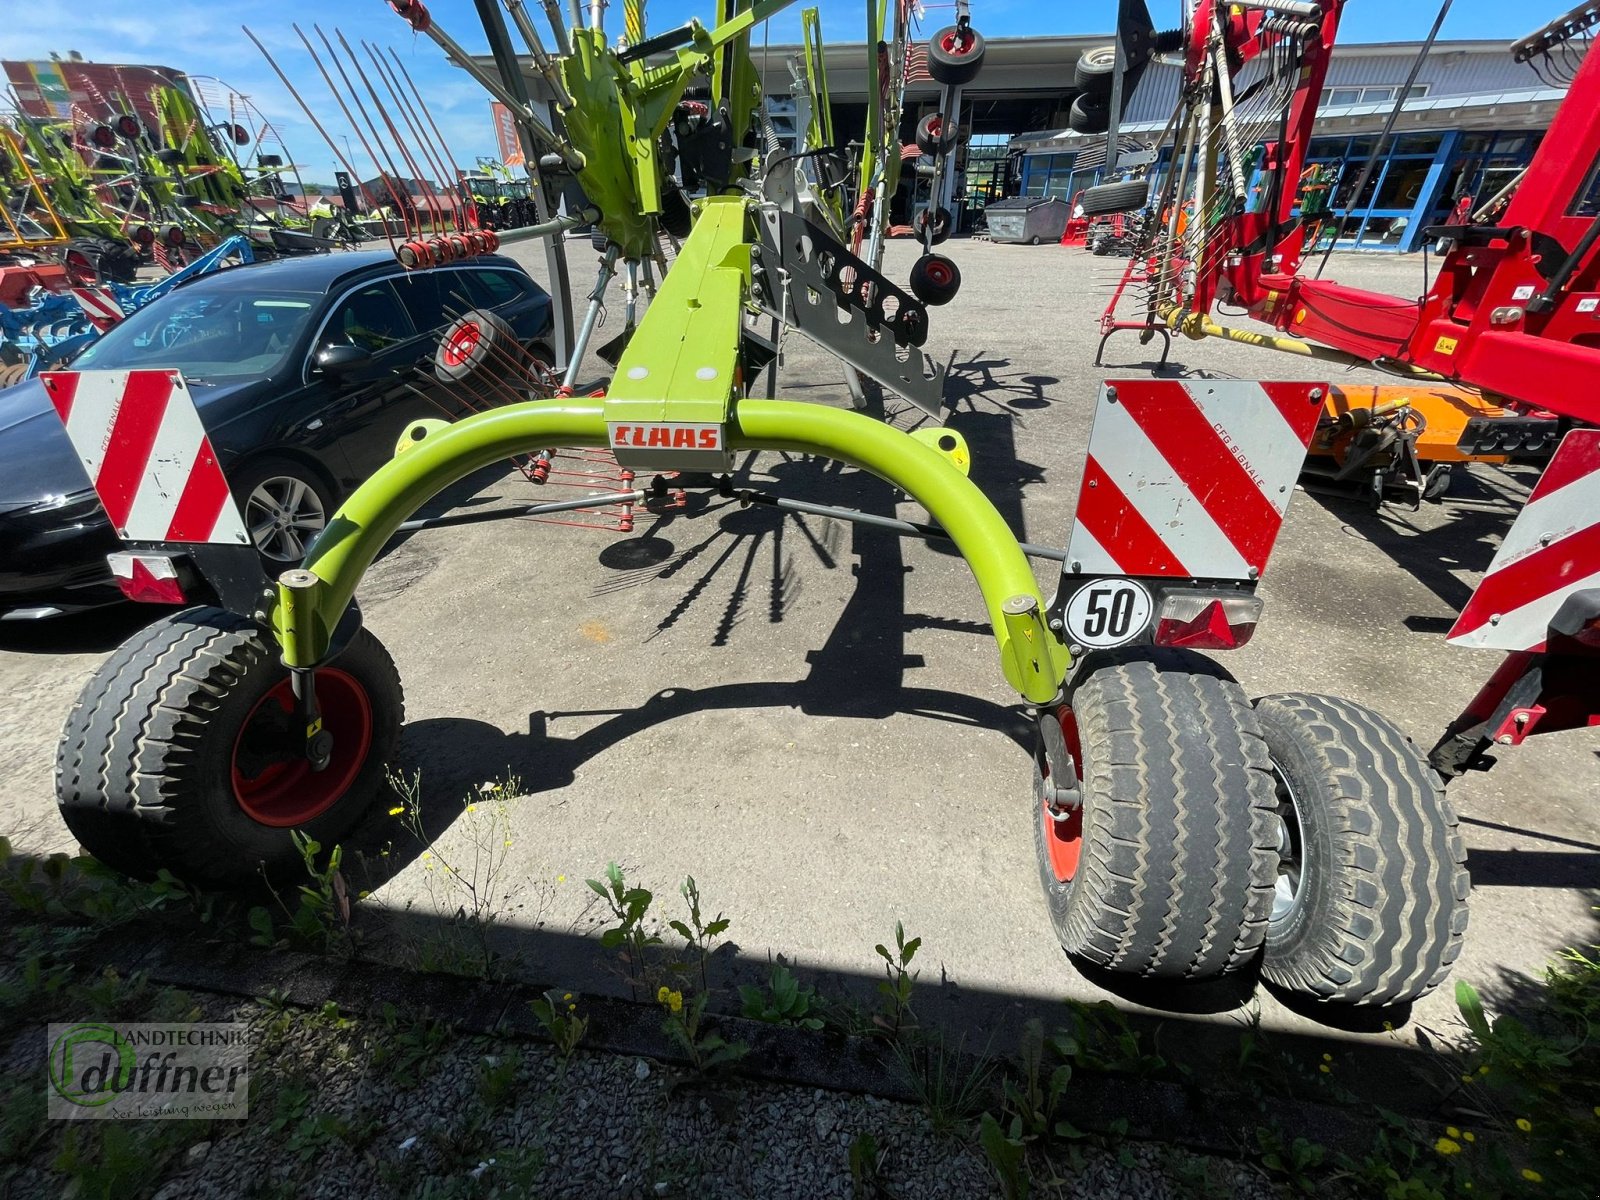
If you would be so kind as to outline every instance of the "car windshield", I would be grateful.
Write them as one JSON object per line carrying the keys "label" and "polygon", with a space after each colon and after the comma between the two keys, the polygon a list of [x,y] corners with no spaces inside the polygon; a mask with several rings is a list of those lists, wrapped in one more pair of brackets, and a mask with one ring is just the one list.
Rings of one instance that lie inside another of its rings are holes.
{"label": "car windshield", "polygon": [[134,313],[78,354],[71,366],[76,370],[176,368],[199,380],[269,376],[280,367],[302,333],[320,297],[316,293],[226,290],[195,293],[178,292]]}

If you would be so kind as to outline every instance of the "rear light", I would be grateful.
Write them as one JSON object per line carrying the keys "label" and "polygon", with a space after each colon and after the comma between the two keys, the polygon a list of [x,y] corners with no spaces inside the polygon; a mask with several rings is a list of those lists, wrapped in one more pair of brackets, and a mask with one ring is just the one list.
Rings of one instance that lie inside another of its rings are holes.
{"label": "rear light", "polygon": [[128,599],[138,602],[181,605],[187,601],[176,563],[169,556],[154,554],[138,554],[126,552],[115,552],[107,555],[107,561],[119,588]]}
{"label": "rear light", "polygon": [[1253,594],[1192,589],[1168,589],[1161,595],[1156,615],[1155,643],[1159,645],[1217,650],[1243,647],[1252,637],[1265,603]]}

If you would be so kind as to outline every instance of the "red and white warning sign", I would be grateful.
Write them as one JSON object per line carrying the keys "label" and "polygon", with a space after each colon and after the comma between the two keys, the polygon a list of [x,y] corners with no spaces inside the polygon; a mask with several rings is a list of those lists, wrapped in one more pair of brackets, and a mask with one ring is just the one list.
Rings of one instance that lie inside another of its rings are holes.
{"label": "red and white warning sign", "polygon": [[1600,430],[1574,430],[1566,435],[1500,547],[1487,572],[1446,638],[1457,645],[1508,650],[1541,650],[1546,643],[1548,625],[1568,596],[1583,589],[1600,588]]}
{"label": "red and white warning sign", "polygon": [[183,378],[177,370],[46,372],[40,376],[69,437],[119,537],[126,541],[248,543],[244,525]]}
{"label": "red and white warning sign", "polygon": [[99,332],[104,333],[124,319],[124,311],[109,288],[102,286],[90,287],[73,287],[71,291],[78,301],[87,319]]}
{"label": "red and white warning sign", "polygon": [[1321,411],[1325,384],[1276,382],[1145,380],[1103,384],[1099,396],[1067,559],[1068,574],[1250,580],[1260,576],[1274,545]]}

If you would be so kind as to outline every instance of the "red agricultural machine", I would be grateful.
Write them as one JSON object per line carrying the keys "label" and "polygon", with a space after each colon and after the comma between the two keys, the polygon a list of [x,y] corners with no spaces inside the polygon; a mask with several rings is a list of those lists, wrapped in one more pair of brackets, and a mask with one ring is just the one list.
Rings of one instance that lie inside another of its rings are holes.
{"label": "red agricultural machine", "polygon": [[[1116,329],[1137,329],[1142,338],[1214,337],[1347,365],[1375,366],[1400,376],[1405,385],[1357,390],[1329,386],[1313,450],[1368,473],[1377,494],[1401,478],[1416,497],[1438,490],[1439,472],[1460,461],[1548,461],[1542,477],[1450,635],[1454,644],[1506,651],[1503,664],[1431,752],[1431,763],[1446,779],[1492,764],[1491,747],[1518,744],[1532,734],[1600,724],[1600,431],[1581,427],[1600,423],[1600,58],[1586,51],[1600,8],[1588,2],[1510,47],[1514,58],[1571,86],[1531,163],[1512,184],[1464,220],[1424,231],[1447,248],[1431,285],[1420,299],[1378,294],[1307,274],[1308,228],[1328,222],[1321,206],[1306,204],[1299,184],[1344,0],[1207,1],[1194,8],[1184,37],[1181,100],[1162,142],[1171,148],[1170,164],[1154,188],[1112,182],[1085,194],[1086,209],[1100,198],[1149,213],[1147,232],[1101,325],[1108,338]],[[1148,60],[1152,40],[1141,0],[1127,0],[1119,33],[1120,52],[1131,69]],[[1212,315],[1224,304],[1272,330],[1227,325]]]}

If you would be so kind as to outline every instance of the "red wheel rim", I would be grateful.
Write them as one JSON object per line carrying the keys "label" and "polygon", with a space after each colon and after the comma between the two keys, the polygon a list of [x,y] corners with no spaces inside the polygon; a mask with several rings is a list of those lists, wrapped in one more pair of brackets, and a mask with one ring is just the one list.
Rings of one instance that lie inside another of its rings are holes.
{"label": "red wheel rim", "polygon": [[953,30],[941,38],[941,48],[945,53],[955,55],[964,55],[969,52],[973,44],[972,40],[963,40],[959,35],[959,31]]}
{"label": "red wheel rim", "polygon": [[[1066,819],[1058,821],[1051,812],[1047,802],[1041,799],[1040,819],[1043,823],[1044,844],[1052,873],[1058,882],[1067,883],[1074,877],[1079,867],[1082,852],[1083,812],[1082,804],[1070,813]],[[1062,708],[1058,713],[1066,745],[1078,770],[1080,785],[1082,768],[1080,741],[1076,718],[1070,709]],[[1048,766],[1044,771],[1048,779]]]}
{"label": "red wheel rim", "polygon": [[137,118],[125,114],[117,120],[117,130],[125,137],[132,139],[137,137],[141,131],[141,127]]}
{"label": "red wheel rim", "polygon": [[930,261],[925,268],[925,275],[929,282],[939,287],[949,286],[953,281],[953,273],[947,265],[941,262]]}
{"label": "red wheel rim", "polygon": [[351,674],[333,667],[316,671],[316,693],[324,727],[333,739],[332,755],[325,770],[314,772],[304,757],[285,752],[293,732],[294,697],[290,681],[285,677],[255,704],[236,737],[230,764],[232,789],[239,807],[256,822],[273,827],[298,827],[327,811],[349,790],[366,762],[373,738],[372,709],[365,689]]}
{"label": "red wheel rim", "polygon": [[927,128],[928,134],[931,140],[938,141],[942,136],[942,120],[936,117],[929,121]]}
{"label": "red wheel rim", "polygon": [[449,333],[442,347],[442,355],[445,365],[453,367],[461,365],[475,351],[481,340],[481,329],[475,322],[466,322],[459,325]]}

